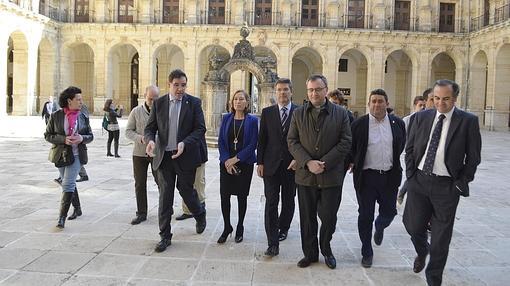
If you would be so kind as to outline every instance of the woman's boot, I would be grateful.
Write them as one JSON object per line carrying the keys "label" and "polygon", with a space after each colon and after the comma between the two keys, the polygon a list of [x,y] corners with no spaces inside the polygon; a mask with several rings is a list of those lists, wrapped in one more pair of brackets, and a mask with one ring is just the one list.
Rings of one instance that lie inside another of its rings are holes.
{"label": "woman's boot", "polygon": [[72,203],[74,210],[71,216],[68,217],[69,220],[73,220],[82,215],[82,212],[79,197],[77,189],[75,187],[75,190],[73,194],[71,203]]}
{"label": "woman's boot", "polygon": [[65,222],[67,215],[68,211],[70,207],[73,194],[72,192],[63,192],[61,201],[60,212],[59,218],[57,226],[59,228],[64,228]]}

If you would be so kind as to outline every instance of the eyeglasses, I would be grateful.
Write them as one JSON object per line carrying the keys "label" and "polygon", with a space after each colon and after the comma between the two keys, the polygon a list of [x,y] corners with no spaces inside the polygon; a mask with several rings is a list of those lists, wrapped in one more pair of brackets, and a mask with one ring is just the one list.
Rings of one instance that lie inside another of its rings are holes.
{"label": "eyeglasses", "polygon": [[325,89],[325,87],[319,87],[317,88],[311,88],[307,89],[307,92],[311,94],[312,93],[317,92],[315,93],[319,93]]}

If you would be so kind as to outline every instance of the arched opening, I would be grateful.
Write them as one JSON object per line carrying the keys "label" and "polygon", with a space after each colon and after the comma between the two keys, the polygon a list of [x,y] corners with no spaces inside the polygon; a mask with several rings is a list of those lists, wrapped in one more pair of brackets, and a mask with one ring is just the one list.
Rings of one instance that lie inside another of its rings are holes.
{"label": "arched opening", "polygon": [[487,54],[483,51],[479,51],[474,58],[473,62],[470,69],[470,79],[468,96],[467,101],[467,107],[469,111],[475,114],[479,117],[480,122],[481,126],[486,124],[484,110],[487,104],[487,83],[488,63]]}
{"label": "arched opening", "polygon": [[62,73],[64,88],[70,85],[77,86],[82,90],[82,97],[84,103],[90,112],[99,112],[102,108],[102,104],[94,105],[95,86],[94,83],[94,53],[92,49],[88,44],[83,43],[79,43],[70,46],[64,51],[67,58],[67,67],[66,72]]}
{"label": "arched opening", "polygon": [[10,35],[8,42],[8,47],[7,88],[8,93],[7,95],[6,110],[8,114],[17,115],[28,115],[28,86],[27,88],[28,80],[28,43],[24,34],[20,31],[16,31]]}
{"label": "arched opening", "polygon": [[164,94],[168,93],[168,86],[167,82],[169,73],[175,69],[184,69],[184,54],[182,50],[178,47],[174,45],[166,44],[161,46],[155,51],[154,56],[155,70],[153,70],[155,76],[154,77],[156,80],[156,84],[160,89],[160,93]]}
{"label": "arched opening", "polygon": [[50,96],[54,96],[58,102],[57,94],[55,90],[54,80],[55,76],[55,64],[56,64],[53,45],[51,43],[48,39],[42,39],[39,45],[38,56],[37,81],[36,89],[37,101],[36,110],[40,111],[42,108],[41,104],[48,100]]}
{"label": "arched opening", "polygon": [[206,76],[211,69],[211,64],[209,60],[213,54],[217,56],[215,57],[221,58],[222,61],[221,66],[230,60],[230,54],[227,49],[221,46],[217,45],[211,45],[206,47],[201,50],[197,64],[197,74],[200,76],[196,80],[195,85],[201,87],[200,94],[204,94],[204,85],[202,85],[202,81],[206,78]]}
{"label": "arched opening", "polygon": [[510,88],[510,44],[505,44],[499,51],[496,57],[496,68],[495,75],[496,75],[494,92],[495,90],[493,109],[494,107],[494,116],[493,125],[496,130],[507,130],[510,126],[510,98],[509,94]]}
{"label": "arched opening", "polygon": [[111,48],[111,49],[108,55],[107,84],[107,97],[113,99],[114,104],[123,106],[126,113],[131,111],[131,107],[138,105],[138,98],[134,98],[138,88],[138,52],[135,47],[130,44],[120,44]]}
{"label": "arched opening", "polygon": [[292,67],[291,78],[293,85],[293,91],[294,101],[298,104],[302,104],[306,100],[308,100],[306,92],[306,80],[310,75],[315,74],[322,74],[323,66],[322,59],[320,55],[317,51],[309,47],[305,47],[298,50],[294,55],[292,59]]}
{"label": "arched opening", "polygon": [[431,81],[432,79],[431,86],[436,81],[440,79],[447,79],[455,81],[455,76],[456,66],[454,61],[448,54],[443,52],[435,56],[432,62],[431,69]]}
{"label": "arched opening", "polygon": [[386,62],[384,78],[384,89],[388,94],[390,105],[394,110],[397,115],[402,117],[410,113],[412,109],[414,95],[411,90],[412,86],[412,69],[413,69],[411,60],[405,52],[401,50],[398,50],[393,52],[387,57]]}
{"label": "arched opening", "polygon": [[368,65],[367,60],[363,53],[355,49],[350,49],[342,54],[338,62],[337,83],[337,87],[330,87],[330,89],[339,88],[343,91],[345,99],[347,100],[347,105],[356,117],[366,113],[367,99],[367,85]]}

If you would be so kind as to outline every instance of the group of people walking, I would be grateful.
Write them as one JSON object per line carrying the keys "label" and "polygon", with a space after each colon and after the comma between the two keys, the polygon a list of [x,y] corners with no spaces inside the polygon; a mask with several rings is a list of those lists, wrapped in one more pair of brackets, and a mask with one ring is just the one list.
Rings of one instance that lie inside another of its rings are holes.
{"label": "group of people walking", "polygon": [[[234,239],[237,244],[243,241],[247,202],[255,164],[256,174],[264,180],[265,209],[264,220],[268,246],[265,255],[271,257],[279,255],[279,243],[286,239],[293,217],[297,192],[303,258],[296,264],[301,268],[319,261],[319,252],[330,269],[336,268],[336,261],[330,243],[335,232],[345,174],[350,171],[353,175],[358,207],[358,230],[361,243],[361,265],[367,268],[372,266],[374,254],[372,244],[382,245],[384,232],[396,215],[397,194],[402,178],[401,155],[405,147],[406,189],[408,195],[403,222],[417,253],[412,270],[418,274],[426,265],[426,256],[431,255],[425,274],[429,285],[441,285],[459,197],[469,195],[468,183],[473,180],[477,166],[480,162],[481,139],[477,117],[454,107],[460,87],[451,80],[438,80],[424,96],[415,98],[415,112],[405,121],[386,111],[389,106],[388,94],[382,89],[371,90],[368,100],[369,113],[355,120],[349,111],[335,102],[341,101],[341,95],[334,91],[329,93],[327,79],[321,75],[311,75],[306,82],[307,101],[300,107],[292,102],[293,83],[288,79],[278,79],[275,85],[276,104],[263,109],[259,119],[250,113],[250,97],[245,90],[237,90],[232,94],[228,112],[223,116],[218,136],[221,208],[223,220],[223,230],[216,242],[223,245],[234,230],[231,220],[231,195],[237,196],[238,216]],[[195,218],[195,231],[200,235],[206,229],[205,182],[204,166],[207,159],[206,128],[200,99],[186,93],[188,77],[182,70],[173,70],[168,77],[169,93],[160,97],[156,86],[147,86],[144,104],[133,109],[128,120],[126,136],[134,142],[133,159],[137,213],[131,224],[139,224],[147,219],[147,171],[149,163],[159,189],[158,220],[161,240],[155,247],[155,252],[161,252],[171,245],[172,236],[171,219],[173,214],[174,188],[178,189],[183,201],[183,212],[177,219]],[[81,91],[71,87],[63,92],[59,101],[66,108],[50,117],[45,138],[53,144],[50,161],[58,163],[61,146],[71,146],[75,162],[61,169],[63,194],[58,226],[63,227],[69,204],[77,193],[74,180],[80,165],[86,163],[86,145],[93,139],[87,117],[80,115]],[[104,107],[113,113],[110,103]],[[380,206],[375,218],[376,203]],[[280,196],[282,208],[278,211]],[[430,107],[422,111],[424,104]],[[427,231],[430,226],[430,239]]]}

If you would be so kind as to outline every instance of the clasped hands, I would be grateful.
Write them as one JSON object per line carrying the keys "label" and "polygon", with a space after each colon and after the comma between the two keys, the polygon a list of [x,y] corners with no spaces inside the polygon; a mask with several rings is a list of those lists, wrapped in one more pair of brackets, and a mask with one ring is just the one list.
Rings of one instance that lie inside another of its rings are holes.
{"label": "clasped hands", "polygon": [[234,156],[234,157],[227,159],[224,164],[226,169],[227,173],[231,175],[233,174],[233,168],[234,168],[236,163],[240,161],[237,157],[238,156]]}
{"label": "clasped hands", "polygon": [[68,145],[78,144],[82,142],[83,141],[83,137],[79,134],[72,134],[74,135],[66,136],[65,140],[65,144]]}
{"label": "clasped hands", "polygon": [[325,170],[325,162],[317,160],[311,160],[306,163],[306,164],[310,172],[317,175],[323,173]]}

